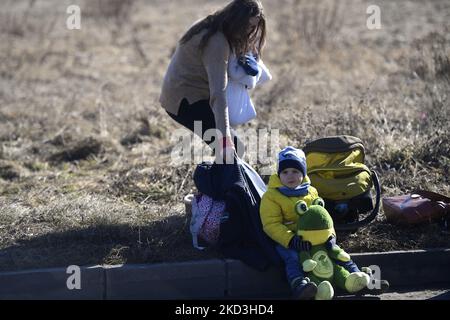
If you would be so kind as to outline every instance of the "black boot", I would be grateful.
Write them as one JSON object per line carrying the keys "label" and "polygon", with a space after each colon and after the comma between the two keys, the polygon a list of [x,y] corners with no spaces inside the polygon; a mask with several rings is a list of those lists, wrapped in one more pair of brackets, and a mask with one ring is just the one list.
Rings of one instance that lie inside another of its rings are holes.
{"label": "black boot", "polygon": [[291,285],[293,298],[297,300],[309,300],[314,298],[317,292],[317,285],[309,280],[309,278],[298,278],[294,280],[293,280]]}

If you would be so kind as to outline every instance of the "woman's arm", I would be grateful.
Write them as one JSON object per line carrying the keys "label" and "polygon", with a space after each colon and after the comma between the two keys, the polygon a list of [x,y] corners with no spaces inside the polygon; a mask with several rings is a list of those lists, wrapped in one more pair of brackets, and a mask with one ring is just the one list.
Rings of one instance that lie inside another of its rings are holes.
{"label": "woman's arm", "polygon": [[202,60],[208,76],[210,95],[210,105],[215,117],[216,127],[224,137],[231,137],[227,101],[226,102],[227,73],[228,61],[230,53],[230,48],[228,42],[222,32],[216,32],[209,40],[202,53]]}

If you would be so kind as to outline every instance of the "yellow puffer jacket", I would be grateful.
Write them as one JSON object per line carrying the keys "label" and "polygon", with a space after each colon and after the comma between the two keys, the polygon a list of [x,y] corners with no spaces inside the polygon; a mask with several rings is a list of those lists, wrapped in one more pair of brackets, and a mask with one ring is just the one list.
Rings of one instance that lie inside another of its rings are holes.
{"label": "yellow puffer jacket", "polygon": [[[297,197],[288,197],[279,192],[276,188],[283,186],[277,174],[273,174],[270,178],[267,191],[264,194],[261,200],[260,209],[260,215],[264,231],[276,242],[287,248],[290,241],[295,233],[298,217],[294,210],[295,203],[299,200],[304,200],[309,207],[318,196],[318,191],[310,185],[308,195]],[[306,176],[302,183],[309,182],[309,178]]]}

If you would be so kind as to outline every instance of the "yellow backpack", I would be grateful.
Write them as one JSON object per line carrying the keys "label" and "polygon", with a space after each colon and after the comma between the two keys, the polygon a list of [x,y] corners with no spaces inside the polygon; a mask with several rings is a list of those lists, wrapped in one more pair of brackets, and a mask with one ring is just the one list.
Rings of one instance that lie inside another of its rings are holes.
{"label": "yellow backpack", "polygon": [[[306,155],[307,167],[307,173],[313,186],[318,190],[319,194],[325,201],[326,206],[336,223],[336,230],[354,230],[372,221],[377,215],[379,210],[381,193],[377,174],[364,164],[365,156],[365,147],[359,138],[343,135],[322,138],[307,143],[303,149]],[[374,206],[371,191],[373,186],[376,191],[376,200]]]}

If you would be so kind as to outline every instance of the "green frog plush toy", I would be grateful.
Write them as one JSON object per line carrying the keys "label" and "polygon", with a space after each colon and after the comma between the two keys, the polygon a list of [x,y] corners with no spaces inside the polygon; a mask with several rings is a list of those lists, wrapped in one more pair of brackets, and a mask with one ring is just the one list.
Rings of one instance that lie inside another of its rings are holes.
{"label": "green frog plush toy", "polygon": [[309,241],[312,246],[310,251],[301,251],[299,254],[300,262],[307,277],[312,281],[317,284],[318,288],[315,300],[329,300],[333,298],[334,294],[333,286],[336,286],[350,293],[354,293],[363,289],[369,284],[370,278],[368,274],[364,272],[355,272],[351,273],[344,268],[336,263],[336,261],[346,262],[351,260],[349,254],[336,245],[328,246],[327,241],[332,237],[336,237],[333,220],[324,206],[324,201],[320,198],[314,200],[313,204],[308,208],[307,203],[301,200],[295,204],[295,210],[299,217],[297,225],[297,235],[301,236],[304,241]]}

